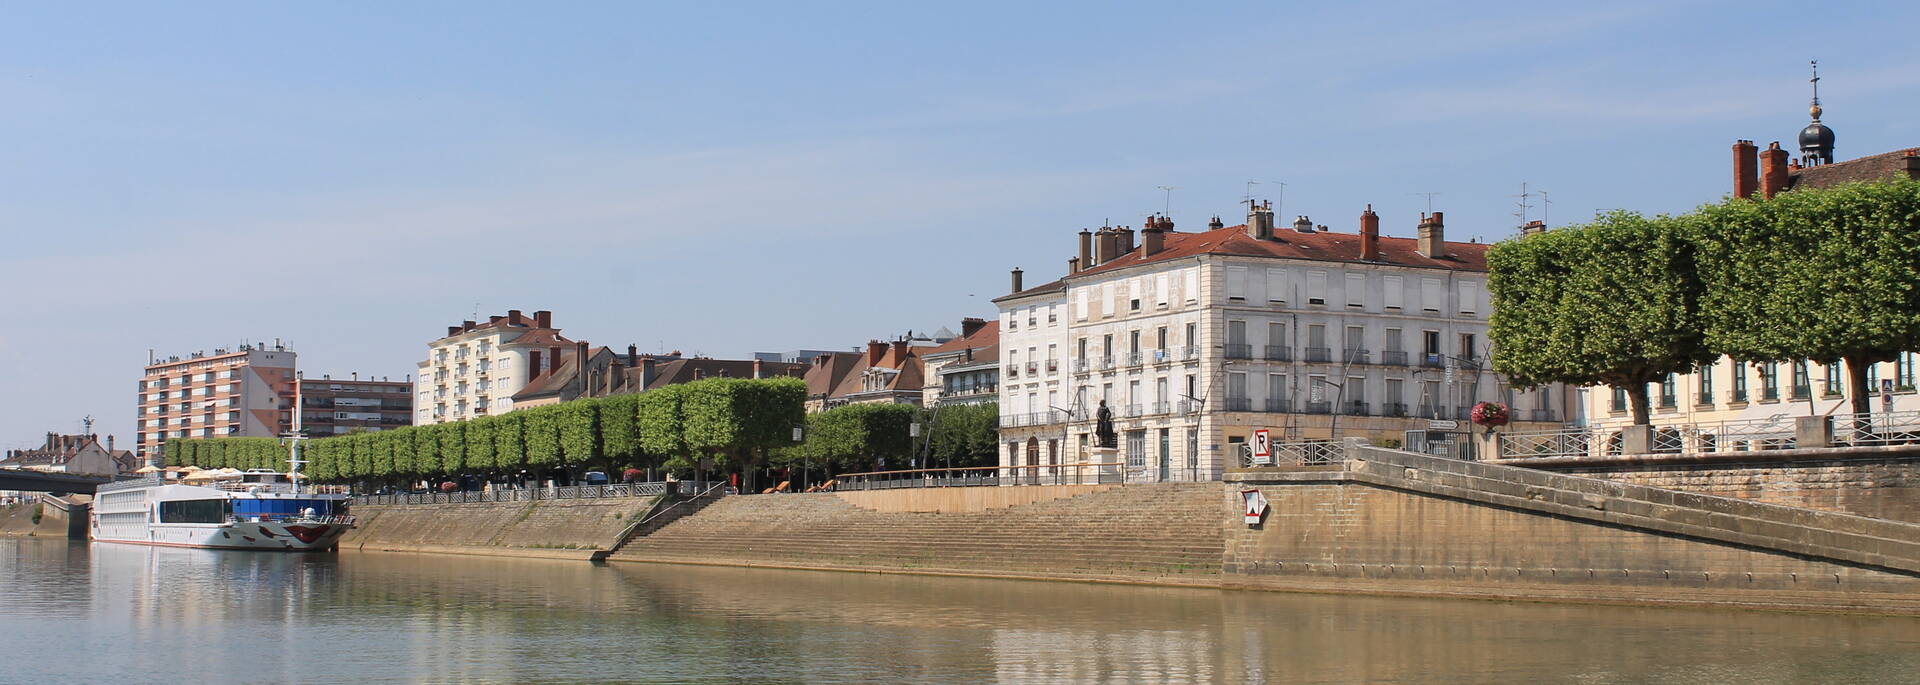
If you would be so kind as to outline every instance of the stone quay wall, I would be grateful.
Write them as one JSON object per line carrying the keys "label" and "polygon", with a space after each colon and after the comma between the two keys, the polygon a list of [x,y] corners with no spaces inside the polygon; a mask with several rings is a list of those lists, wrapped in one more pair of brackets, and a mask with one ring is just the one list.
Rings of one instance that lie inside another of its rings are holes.
{"label": "stone quay wall", "polygon": [[1647,455],[1518,459],[1494,462],[1638,485],[1920,523],[1920,446],[1893,446],[1881,448],[1801,449],[1691,455]]}
{"label": "stone quay wall", "polygon": [[346,551],[414,552],[560,558],[585,560],[615,548],[629,526],[645,517],[660,497],[615,497],[611,498],[400,505],[355,505],[352,510],[357,519],[356,528],[343,537],[339,548]]}
{"label": "stone quay wall", "polygon": [[[35,537],[87,539],[91,496],[85,495],[71,495],[63,498],[41,495],[31,501],[0,506],[0,537]],[[37,508],[41,514],[41,520],[36,524],[32,518]]]}

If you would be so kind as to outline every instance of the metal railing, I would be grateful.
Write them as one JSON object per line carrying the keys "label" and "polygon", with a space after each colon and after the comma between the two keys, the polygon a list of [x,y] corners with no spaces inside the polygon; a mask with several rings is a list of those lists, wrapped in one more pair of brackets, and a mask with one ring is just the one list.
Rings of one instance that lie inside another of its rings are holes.
{"label": "metal railing", "polygon": [[1385,365],[1400,366],[1406,366],[1408,363],[1408,352],[1401,350],[1387,350],[1382,352],[1382,358],[1381,363]]}
{"label": "metal railing", "polygon": [[1334,442],[1277,442],[1270,445],[1271,454],[1265,457],[1256,456],[1250,445],[1241,445],[1240,450],[1240,466],[1245,467],[1288,466],[1325,466],[1343,463],[1346,459],[1344,446]]}
{"label": "metal railing", "polygon": [[1346,364],[1352,365],[1357,364],[1365,365],[1370,363],[1370,353],[1368,349],[1352,348],[1347,348],[1342,350],[1342,358]]}
{"label": "metal railing", "polygon": [[1317,402],[1313,401],[1308,401],[1306,405],[1305,413],[1324,415],[1332,413],[1332,403],[1324,401]]}
{"label": "metal railing", "polygon": [[1292,361],[1292,347],[1283,345],[1267,345],[1264,350],[1265,359],[1271,361]]}
{"label": "metal railing", "polygon": [[1557,430],[1541,431],[1521,431],[1497,433],[1497,448],[1499,456],[1503,458],[1559,457],[1579,457],[1592,456],[1596,443],[1596,432],[1587,426]]}
{"label": "metal railing", "polygon": [[385,505],[532,501],[656,496],[666,494],[670,485],[676,486],[679,494],[694,494],[712,483],[699,481],[678,481],[674,483],[658,482],[537,488],[495,488],[487,490],[376,495],[357,495],[352,498],[355,503]]}
{"label": "metal railing", "polygon": [[1407,417],[1409,409],[1406,403],[1384,403],[1382,406],[1382,415],[1390,417]]}
{"label": "metal railing", "polygon": [[1283,398],[1270,398],[1265,401],[1265,411],[1271,413],[1289,413],[1291,410],[1291,404],[1289,399]]}
{"label": "metal railing", "polygon": [[1198,346],[1189,345],[1180,349],[1181,355],[1181,359],[1186,360],[1197,360],[1200,356],[1200,350]]}
{"label": "metal railing", "polygon": [[947,468],[865,472],[835,475],[835,491],[854,491],[946,487],[976,487],[1010,485],[1067,485],[1126,484],[1122,462],[1083,462],[1074,464]]}
{"label": "metal railing", "polygon": [[1229,397],[1225,399],[1227,411],[1251,411],[1252,402],[1250,398],[1242,397]]}
{"label": "metal railing", "polygon": [[1370,416],[1370,405],[1364,401],[1350,401],[1346,407],[1346,414],[1352,416]]}
{"label": "metal railing", "polygon": [[1331,361],[1331,348],[1323,347],[1308,347],[1304,349],[1305,361],[1311,363],[1324,363]]}
{"label": "metal railing", "polygon": [[1833,440],[1836,445],[1853,446],[1872,446],[1920,444],[1920,411],[1899,411],[1868,414],[1838,414],[1831,417],[1833,424]]}
{"label": "metal railing", "polygon": [[1227,359],[1238,359],[1245,360],[1252,359],[1252,346],[1249,344],[1230,344],[1225,345],[1225,353]]}

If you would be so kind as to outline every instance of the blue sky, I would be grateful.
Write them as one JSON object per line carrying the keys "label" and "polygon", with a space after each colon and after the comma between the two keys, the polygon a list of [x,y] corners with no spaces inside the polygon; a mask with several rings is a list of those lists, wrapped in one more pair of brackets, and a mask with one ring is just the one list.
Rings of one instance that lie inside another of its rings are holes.
{"label": "blue sky", "polygon": [[842,347],[990,313],[1013,265],[1044,281],[1060,274],[1078,229],[1110,220],[1136,226],[1167,199],[1181,228],[1197,228],[1215,213],[1236,224],[1247,182],[1294,214],[1349,232],[1371,202],[1389,234],[1410,235],[1430,191],[1453,239],[1509,237],[1522,181],[1549,191],[1554,225],[1591,216],[1597,207],[1679,212],[1728,192],[1732,140],[1788,141],[1806,121],[1807,59],[1822,60],[1822,93],[1841,159],[1920,145],[1919,4],[1744,2],[1621,3],[1182,4],[666,3],[17,4],[0,25],[0,307],[0,445],[27,446],[43,431],[76,431],[85,414],[130,444],[135,385],[149,349],[170,355],[279,337],[292,342],[307,373],[406,375],[444,325],[509,309],[549,309],[570,337],[734,357],[758,350]]}

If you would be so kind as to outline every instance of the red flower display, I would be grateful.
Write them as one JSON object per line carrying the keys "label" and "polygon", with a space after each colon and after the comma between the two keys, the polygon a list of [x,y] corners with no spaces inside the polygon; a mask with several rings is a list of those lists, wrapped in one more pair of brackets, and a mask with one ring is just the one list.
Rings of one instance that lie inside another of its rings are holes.
{"label": "red flower display", "polygon": [[455,492],[458,488],[458,485],[450,481],[440,483],[439,488],[442,492],[449,493]]}
{"label": "red flower display", "polygon": [[1473,406],[1470,416],[1471,421],[1476,424],[1489,427],[1505,426],[1510,420],[1510,411],[1505,405],[1494,402],[1480,402]]}

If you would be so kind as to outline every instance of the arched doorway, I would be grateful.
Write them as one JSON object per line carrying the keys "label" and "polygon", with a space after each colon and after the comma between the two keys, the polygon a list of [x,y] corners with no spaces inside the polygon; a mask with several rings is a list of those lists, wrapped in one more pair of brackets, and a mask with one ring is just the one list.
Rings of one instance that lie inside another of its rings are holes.
{"label": "arched doorway", "polygon": [[[1040,466],[1040,457],[1039,442],[1037,437],[1030,437],[1027,442],[1027,455],[1026,464],[1030,466]],[[1039,474],[1037,468],[1033,469],[1025,469],[1022,475],[1026,476],[1027,482],[1037,482]]]}

